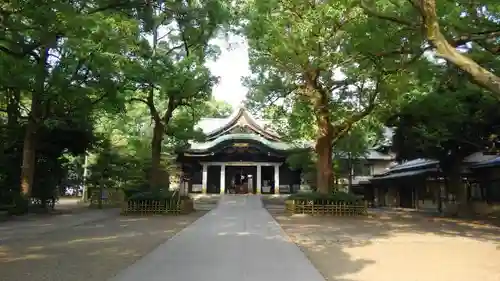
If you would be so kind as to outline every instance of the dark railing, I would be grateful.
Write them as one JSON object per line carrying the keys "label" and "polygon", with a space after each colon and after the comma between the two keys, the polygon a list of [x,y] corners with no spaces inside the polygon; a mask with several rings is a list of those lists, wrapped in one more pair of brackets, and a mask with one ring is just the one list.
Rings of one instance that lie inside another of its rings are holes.
{"label": "dark railing", "polygon": [[194,209],[193,202],[190,198],[186,197],[182,197],[176,192],[172,197],[160,199],[129,199],[125,201],[122,210],[122,214],[126,215],[129,214],[151,215],[154,214],[183,214],[192,212]]}
{"label": "dark railing", "polygon": [[308,200],[306,199],[294,199],[292,200],[286,200],[285,204],[287,212],[294,214],[326,215],[343,216],[358,216],[367,214],[367,203],[362,201],[358,202],[346,202],[333,200],[323,199]]}

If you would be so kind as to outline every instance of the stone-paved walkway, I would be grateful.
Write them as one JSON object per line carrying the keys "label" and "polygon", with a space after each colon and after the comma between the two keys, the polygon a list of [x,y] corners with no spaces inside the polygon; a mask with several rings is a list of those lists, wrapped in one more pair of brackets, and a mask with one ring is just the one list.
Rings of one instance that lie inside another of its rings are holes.
{"label": "stone-paved walkway", "polygon": [[290,281],[324,281],[324,279],[300,250],[286,235],[269,213],[263,208],[259,196],[226,195],[221,198],[218,207],[179,233],[174,237],[113,278],[112,281],[162,281],[166,280],[179,281]]}

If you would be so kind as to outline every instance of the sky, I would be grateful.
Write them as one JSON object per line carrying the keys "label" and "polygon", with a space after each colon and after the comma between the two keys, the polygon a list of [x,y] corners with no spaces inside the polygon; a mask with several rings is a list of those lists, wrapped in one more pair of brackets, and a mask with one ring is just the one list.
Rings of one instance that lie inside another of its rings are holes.
{"label": "sky", "polygon": [[242,77],[250,75],[248,56],[248,46],[244,38],[232,34],[229,38],[223,39],[219,38],[215,39],[213,43],[218,45],[221,49],[221,53],[217,60],[205,63],[213,75],[220,77],[219,83],[213,88],[213,96],[218,100],[223,100],[229,103],[235,108],[240,105],[245,98],[247,90],[242,84]]}

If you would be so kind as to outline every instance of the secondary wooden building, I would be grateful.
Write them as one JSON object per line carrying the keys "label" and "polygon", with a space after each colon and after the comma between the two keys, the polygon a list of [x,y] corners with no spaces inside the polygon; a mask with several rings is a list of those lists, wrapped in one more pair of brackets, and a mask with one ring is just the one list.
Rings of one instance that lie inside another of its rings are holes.
{"label": "secondary wooden building", "polygon": [[[446,187],[445,176],[441,170],[438,161],[427,159],[415,159],[392,167],[387,172],[370,177],[368,184],[364,185],[365,197],[374,206],[399,207],[441,211],[454,208],[456,201],[456,190],[450,190]],[[467,188],[468,200],[475,203],[482,202],[495,203],[500,200],[498,184],[498,168],[500,161],[497,156],[485,154],[479,152],[471,155],[465,159],[462,165],[462,184]],[[478,213],[483,213],[482,209]]]}

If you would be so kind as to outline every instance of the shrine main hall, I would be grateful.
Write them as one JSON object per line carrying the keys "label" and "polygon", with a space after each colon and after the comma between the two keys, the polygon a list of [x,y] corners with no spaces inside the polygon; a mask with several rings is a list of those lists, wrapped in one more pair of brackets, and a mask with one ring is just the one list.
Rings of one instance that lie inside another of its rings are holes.
{"label": "shrine main hall", "polygon": [[299,190],[301,181],[301,171],[290,168],[286,162],[287,156],[298,149],[294,146],[282,140],[280,136],[269,127],[270,121],[255,118],[243,107],[241,107],[230,116],[225,118],[202,118],[197,126],[202,130],[206,137],[204,142],[190,142],[189,147],[179,152],[177,160],[182,169],[183,177],[190,193],[217,194],[231,193],[238,194],[267,194],[294,193]]}

